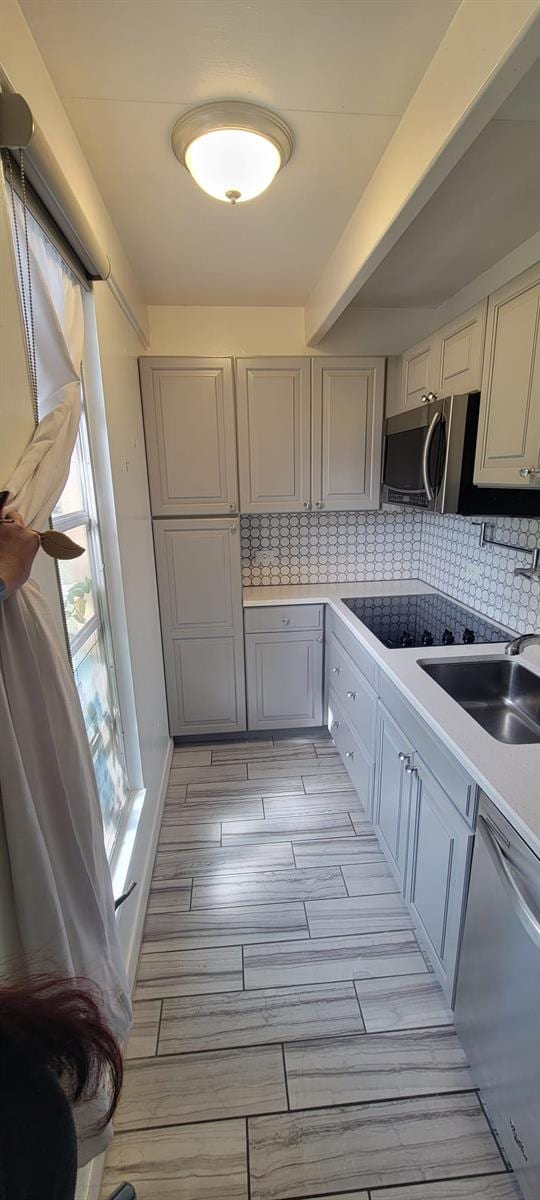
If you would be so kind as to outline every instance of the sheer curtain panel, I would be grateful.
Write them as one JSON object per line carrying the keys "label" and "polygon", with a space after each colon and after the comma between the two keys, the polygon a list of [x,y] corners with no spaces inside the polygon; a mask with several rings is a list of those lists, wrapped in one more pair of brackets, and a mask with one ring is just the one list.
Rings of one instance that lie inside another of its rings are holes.
{"label": "sheer curtain panel", "polygon": [[[0,794],[23,962],[16,965],[18,972],[52,971],[87,977],[102,993],[105,1015],[112,1029],[122,1041],[130,1025],[130,1000],[116,932],[113,897],[93,766],[72,670],[39,589],[31,580],[0,607]],[[10,479],[0,478],[0,486],[11,491],[10,505],[20,510],[27,523],[43,530],[67,480],[81,412],[80,368],[83,338],[83,315],[80,287],[36,228],[29,227],[30,266],[36,327],[40,329],[37,350],[38,403],[40,418],[33,437]],[[97,1116],[96,1106],[82,1105],[78,1116],[80,1165],[104,1149],[108,1135],[92,1136],[91,1127]],[[3,204],[0,220],[9,220]]]}

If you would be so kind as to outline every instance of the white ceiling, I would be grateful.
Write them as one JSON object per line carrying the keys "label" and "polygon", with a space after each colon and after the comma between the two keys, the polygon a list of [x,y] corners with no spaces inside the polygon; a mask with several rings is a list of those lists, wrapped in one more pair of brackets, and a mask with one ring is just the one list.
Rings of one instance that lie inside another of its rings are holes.
{"label": "white ceiling", "polygon": [[437,307],[487,269],[538,231],[540,227],[540,59],[515,89],[400,239],[356,297],[353,304],[358,307],[416,306]]}
{"label": "white ceiling", "polygon": [[[19,0],[150,304],[302,305],[344,227],[457,8],[456,0]],[[295,139],[294,157],[266,194],[247,205],[229,208],[204,195],[174,159],[170,146],[171,127],[182,111],[196,104],[224,97],[246,99],[272,107],[291,125]]]}

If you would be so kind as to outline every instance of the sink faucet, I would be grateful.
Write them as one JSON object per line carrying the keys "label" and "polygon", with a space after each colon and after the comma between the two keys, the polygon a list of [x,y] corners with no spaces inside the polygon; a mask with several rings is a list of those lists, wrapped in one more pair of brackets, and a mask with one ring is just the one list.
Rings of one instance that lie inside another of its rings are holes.
{"label": "sink faucet", "polygon": [[505,645],[505,654],[509,656],[514,656],[518,655],[528,646],[536,643],[540,644],[540,633],[520,635]]}

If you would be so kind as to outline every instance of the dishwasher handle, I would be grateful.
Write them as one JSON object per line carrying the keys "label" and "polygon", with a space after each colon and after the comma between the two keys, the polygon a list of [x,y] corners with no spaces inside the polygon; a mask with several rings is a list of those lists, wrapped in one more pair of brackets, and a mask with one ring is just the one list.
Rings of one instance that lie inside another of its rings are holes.
{"label": "dishwasher handle", "polygon": [[540,922],[522,893],[513,875],[510,864],[499,843],[492,832],[495,827],[481,814],[478,819],[479,830],[482,835],[493,865],[500,880],[510,900],[513,909],[520,922],[536,946],[540,950]]}

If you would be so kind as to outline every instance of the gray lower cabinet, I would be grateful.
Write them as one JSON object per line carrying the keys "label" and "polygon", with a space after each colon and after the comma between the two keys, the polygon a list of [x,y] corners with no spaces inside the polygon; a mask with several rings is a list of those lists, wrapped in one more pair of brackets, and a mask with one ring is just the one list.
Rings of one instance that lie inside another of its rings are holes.
{"label": "gray lower cabinet", "polygon": [[[246,612],[246,635],[245,639],[248,729],[278,729],[321,726],[323,718],[323,611],[321,606],[305,606],[305,615],[300,617],[294,609],[259,609]],[[297,628],[298,622],[311,625],[311,628]],[[257,627],[256,631],[248,632],[253,626]]]}
{"label": "gray lower cabinet", "polygon": [[412,798],[407,875],[405,896],[432,952],[434,964],[450,1002],[454,1000],[460,942],[465,913],[467,889],[474,836],[472,831],[450,802],[434,775],[420,757],[415,756],[415,785]]}
{"label": "gray lower cabinet", "polygon": [[234,732],[245,729],[245,694],[243,624],[238,520],[223,518],[181,519],[154,520],[154,533],[170,732],[174,735]]}
{"label": "gray lower cabinet", "polygon": [[377,731],[376,777],[374,811],[373,819],[381,843],[402,891],[405,891],[410,812],[414,777],[411,766],[414,750],[402,731],[383,706],[379,703],[379,711]]}

